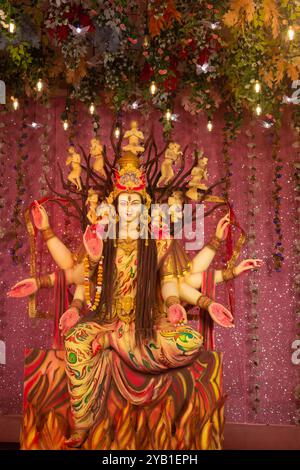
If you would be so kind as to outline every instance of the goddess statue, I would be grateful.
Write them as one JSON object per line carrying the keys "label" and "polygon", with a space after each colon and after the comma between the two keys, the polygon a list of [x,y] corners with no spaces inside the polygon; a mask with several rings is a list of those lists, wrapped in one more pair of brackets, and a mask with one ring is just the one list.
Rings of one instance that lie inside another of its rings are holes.
{"label": "goddess statue", "polygon": [[[201,291],[202,275],[209,267],[221,243],[226,237],[231,220],[228,213],[219,220],[214,237],[190,260],[179,241],[174,238],[154,238],[149,236],[149,228],[144,229],[140,222],[146,206],[146,219],[149,214],[151,199],[147,191],[146,179],[136,154],[125,151],[120,159],[113,190],[105,201],[116,209],[116,233],[112,239],[105,230],[107,226],[100,220],[96,224],[88,225],[83,235],[83,250],[76,260],[69,248],[58,238],[50,227],[48,215],[44,207],[35,201],[32,214],[36,228],[40,230],[55,263],[64,273],[67,284],[76,286],[72,303],[61,317],[59,325],[64,338],[65,352],[65,370],[67,374],[71,408],[74,422],[71,435],[65,442],[68,447],[80,447],[85,440],[89,430],[97,418],[104,410],[109,378],[107,370],[111,350],[115,351],[124,363],[132,369],[153,377],[153,381],[145,393],[147,402],[155,401],[161,392],[160,373],[190,364],[199,356],[203,346],[203,336],[188,324],[184,304],[195,305],[207,310],[214,322],[226,328],[234,328],[232,313],[221,304],[210,298]],[[20,281],[7,294],[11,297],[22,297],[31,295],[41,288],[54,286],[55,273],[48,273],[41,276]],[[246,259],[232,268],[214,270],[214,283],[221,283],[250,270],[259,268],[263,261],[259,259]],[[129,393],[121,379],[119,385],[124,394]]]}

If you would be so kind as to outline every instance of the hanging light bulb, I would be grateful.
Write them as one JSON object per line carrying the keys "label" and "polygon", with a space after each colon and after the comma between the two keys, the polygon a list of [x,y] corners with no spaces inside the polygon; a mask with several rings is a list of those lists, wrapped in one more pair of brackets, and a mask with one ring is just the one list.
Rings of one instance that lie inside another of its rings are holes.
{"label": "hanging light bulb", "polygon": [[172,114],[170,110],[171,109],[167,109],[166,113],[165,114],[165,118],[168,122],[169,121],[172,119]]}
{"label": "hanging light bulb", "polygon": [[114,136],[115,134],[116,139],[119,139],[120,135],[120,131],[121,133],[120,128],[118,124],[117,125],[114,131]]}
{"label": "hanging light bulb", "polygon": [[256,80],[254,87],[256,93],[260,93],[261,89],[261,85],[258,80],[257,82]]}
{"label": "hanging light bulb", "polygon": [[93,103],[92,102],[89,108],[89,111],[91,115],[93,115],[95,111],[95,107]]}
{"label": "hanging light bulb", "polygon": [[295,33],[295,32],[292,26],[289,26],[287,34],[289,40],[292,41],[294,39]]}
{"label": "hanging light bulb", "polygon": [[157,89],[156,85],[154,81],[153,80],[150,86],[150,93],[153,95],[156,93]]}
{"label": "hanging light bulb", "polygon": [[213,125],[211,120],[209,120],[207,124],[207,128],[209,132],[211,132],[213,128]]}
{"label": "hanging light bulb", "polygon": [[256,113],[258,116],[261,115],[262,111],[262,109],[259,103],[256,107],[255,112],[256,110]]}
{"label": "hanging light bulb", "polygon": [[14,110],[17,110],[19,107],[19,102],[17,98],[11,97],[12,101],[12,105]]}
{"label": "hanging light bulb", "polygon": [[38,92],[41,92],[43,88],[43,83],[41,79],[39,79],[36,86]]}
{"label": "hanging light bulb", "polygon": [[69,126],[68,121],[66,120],[64,121],[63,122],[63,128],[66,132],[68,130]]}
{"label": "hanging light bulb", "polygon": [[16,26],[14,22],[12,21],[11,20],[9,24],[9,28],[8,28],[10,33],[13,34],[14,34],[16,30]]}
{"label": "hanging light bulb", "polygon": [[150,43],[148,34],[145,34],[143,42],[143,47],[146,49],[149,47]]}

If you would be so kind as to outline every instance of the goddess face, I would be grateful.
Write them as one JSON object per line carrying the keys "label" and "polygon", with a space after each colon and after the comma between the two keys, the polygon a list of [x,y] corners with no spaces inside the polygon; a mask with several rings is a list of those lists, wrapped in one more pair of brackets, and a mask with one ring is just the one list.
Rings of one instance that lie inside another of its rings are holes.
{"label": "goddess face", "polygon": [[137,193],[129,193],[125,192],[119,194],[118,201],[118,212],[121,223],[122,222],[128,223],[139,220],[142,210],[142,200],[141,196]]}

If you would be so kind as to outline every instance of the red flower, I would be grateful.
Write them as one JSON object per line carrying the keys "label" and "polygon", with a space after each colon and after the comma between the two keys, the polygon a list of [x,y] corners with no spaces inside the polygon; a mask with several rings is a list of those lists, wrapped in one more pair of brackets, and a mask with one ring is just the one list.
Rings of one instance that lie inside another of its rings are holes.
{"label": "red flower", "polygon": [[187,41],[187,45],[189,48],[190,49],[193,51],[195,51],[197,46],[197,45],[194,39],[188,39]]}
{"label": "red flower", "polygon": [[141,80],[146,82],[150,80],[154,73],[154,71],[150,64],[147,62],[145,63],[140,75]]}
{"label": "red flower", "polygon": [[165,91],[168,92],[172,92],[176,90],[178,85],[178,77],[176,76],[174,77],[170,77],[165,79],[163,83]]}
{"label": "red flower", "polygon": [[211,50],[218,52],[222,47],[217,36],[215,35],[207,37],[207,41],[209,45]]}
{"label": "red flower", "polygon": [[204,48],[200,53],[197,61],[199,65],[203,65],[203,64],[208,62],[209,60],[210,55],[209,50],[208,48]]}
{"label": "red flower", "polygon": [[178,55],[178,56],[180,59],[184,59],[187,58],[188,54],[188,52],[184,49],[180,49]]}
{"label": "red flower", "polygon": [[87,26],[92,26],[91,20],[90,17],[86,14],[83,13],[79,15],[79,20],[80,26],[86,27]]}
{"label": "red flower", "polygon": [[71,29],[67,26],[69,25],[63,25],[58,27],[56,32],[58,37],[61,41],[66,40],[69,34],[70,30]]}

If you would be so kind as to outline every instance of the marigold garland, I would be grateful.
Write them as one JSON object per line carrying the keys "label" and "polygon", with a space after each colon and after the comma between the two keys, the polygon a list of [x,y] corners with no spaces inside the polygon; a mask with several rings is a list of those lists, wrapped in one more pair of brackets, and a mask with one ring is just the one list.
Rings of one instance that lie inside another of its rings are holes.
{"label": "marigold garland", "polygon": [[89,258],[87,254],[84,259],[84,283],[85,297],[89,310],[96,310],[100,302],[101,293],[102,289],[103,271],[103,255],[100,259],[98,266],[97,279],[96,288],[96,292],[94,301],[92,304],[91,298],[89,273],[90,267]]}

